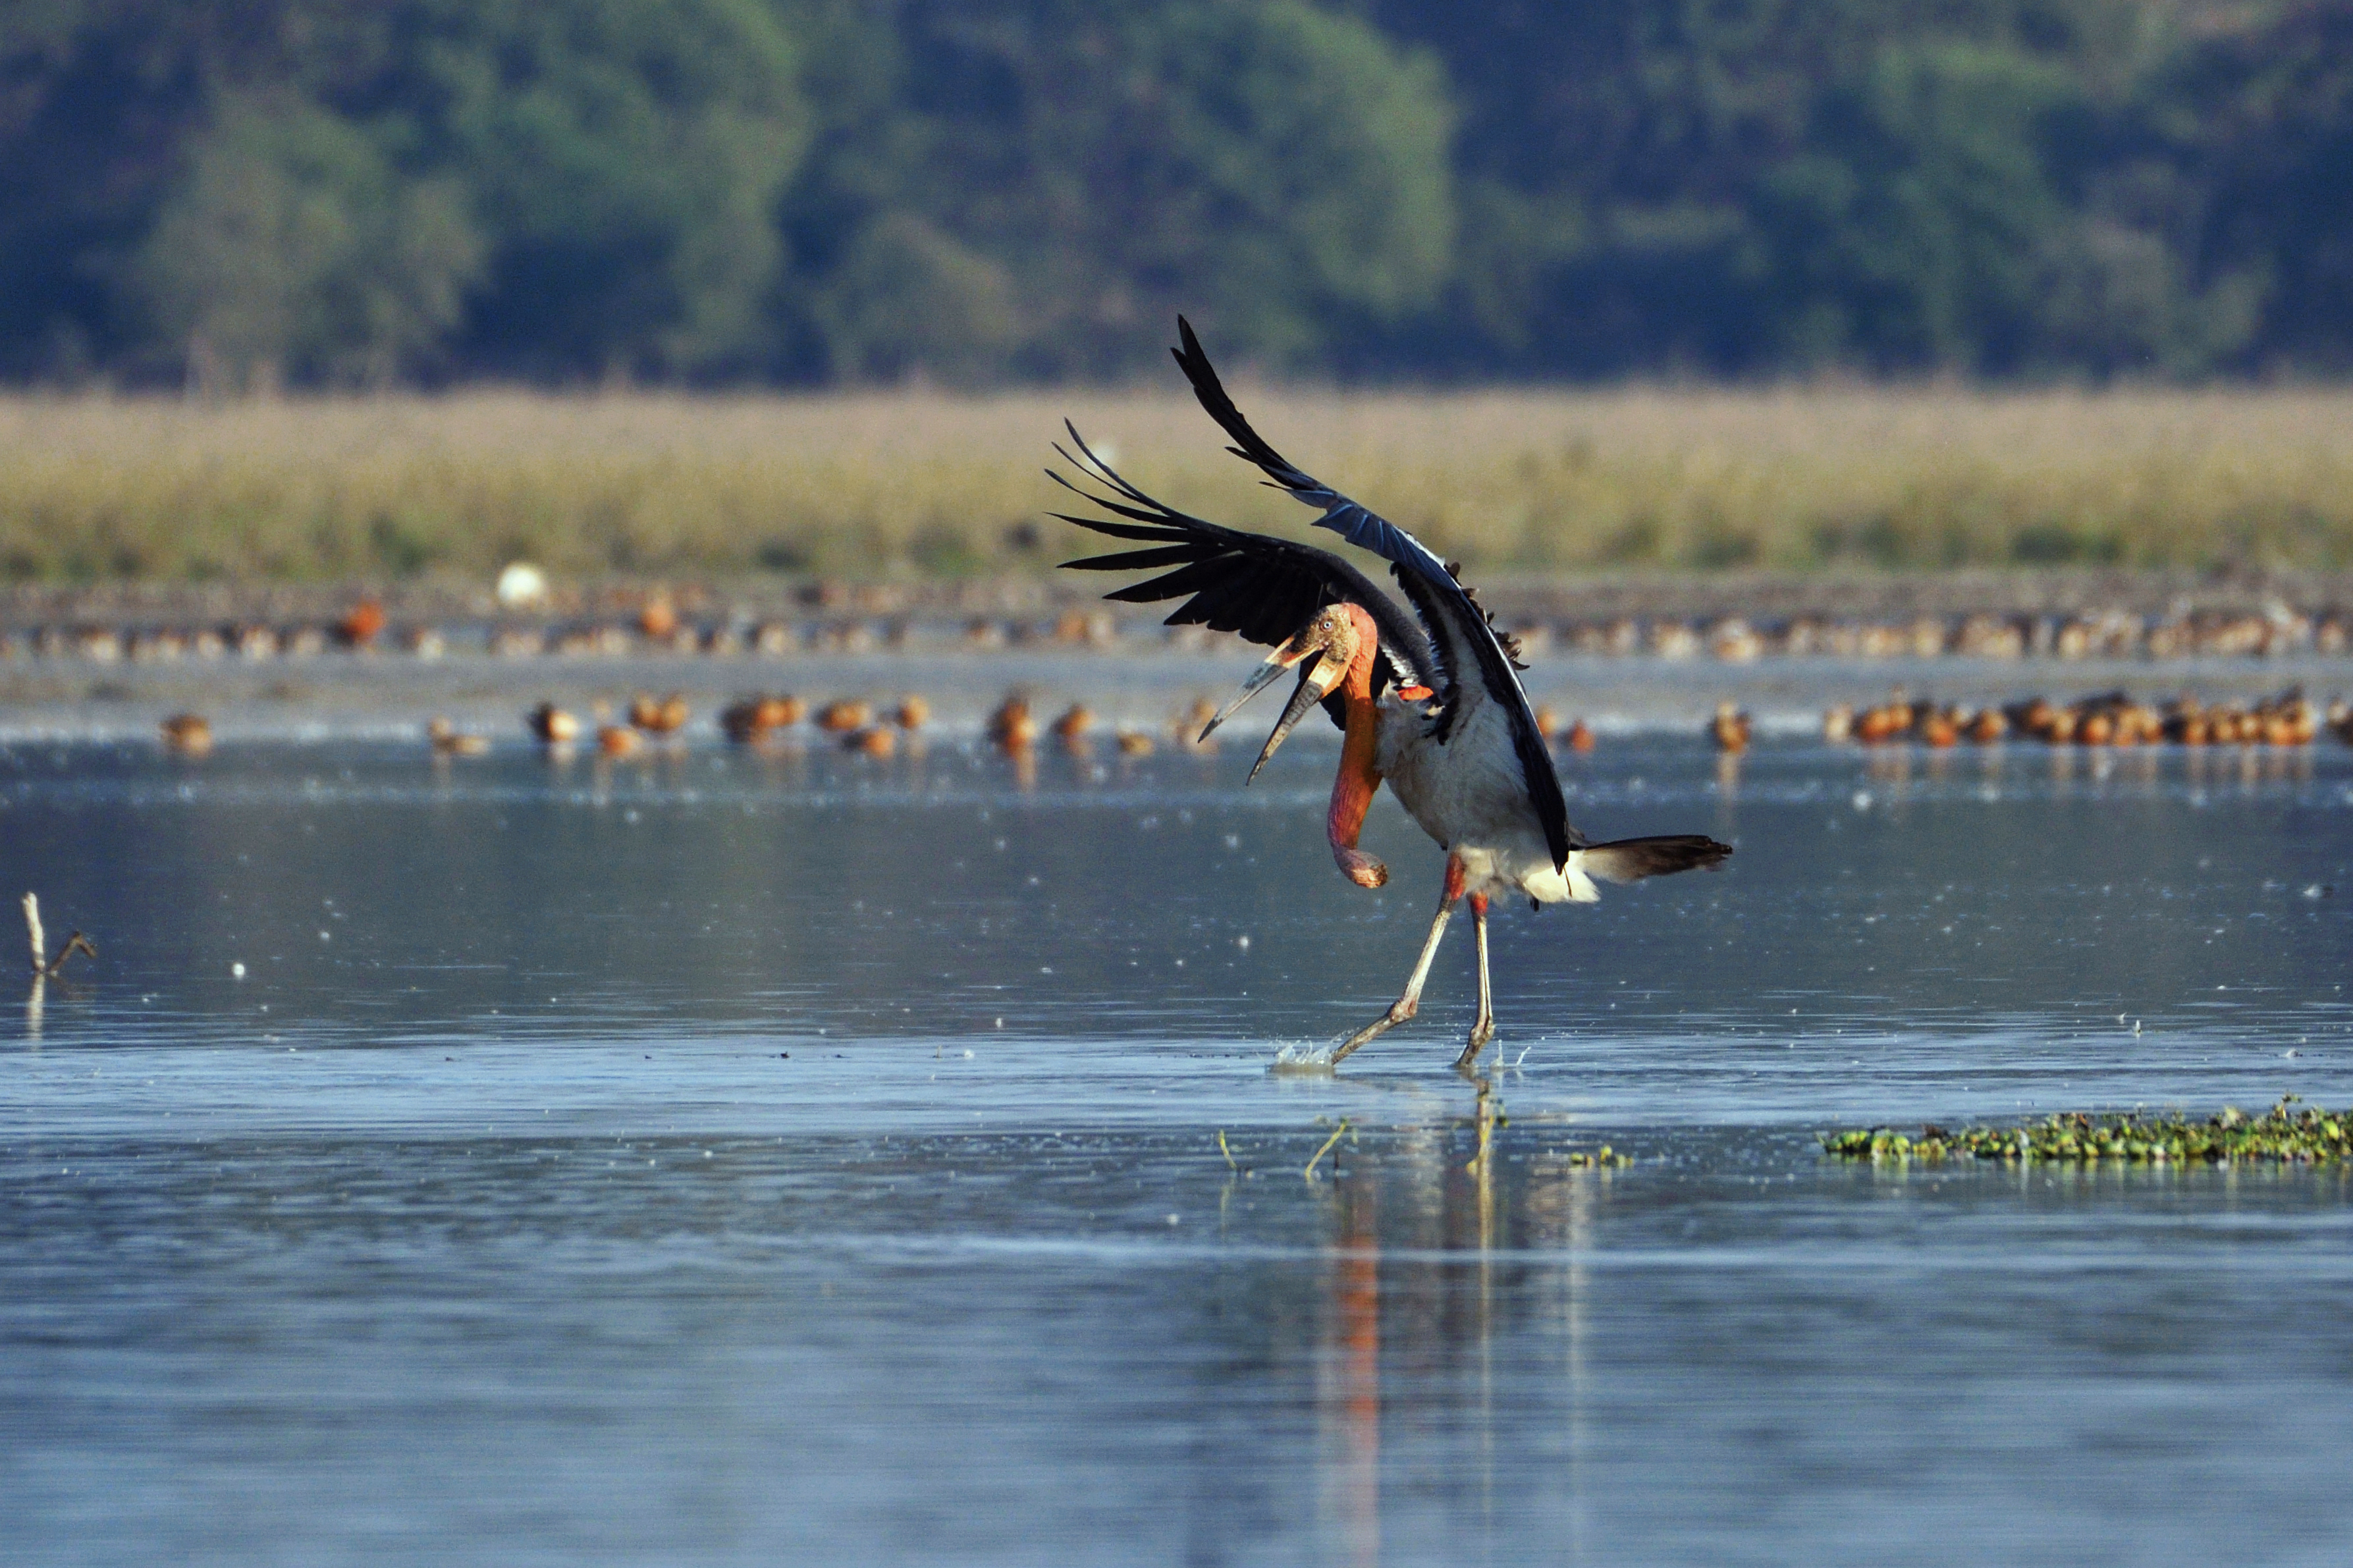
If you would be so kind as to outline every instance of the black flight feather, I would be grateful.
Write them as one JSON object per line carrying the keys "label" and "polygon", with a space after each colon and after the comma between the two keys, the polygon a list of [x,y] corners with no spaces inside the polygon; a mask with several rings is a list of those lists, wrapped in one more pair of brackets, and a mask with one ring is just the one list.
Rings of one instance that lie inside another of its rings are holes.
{"label": "black flight feather", "polygon": [[1179,316],[1180,346],[1171,351],[1204,408],[1235,443],[1230,451],[1261,468],[1271,483],[1322,512],[1315,523],[1389,561],[1393,575],[1423,622],[1436,667],[1435,686],[1443,707],[1438,735],[1444,740],[1461,707],[1459,682],[1472,679],[1507,716],[1516,760],[1556,868],[1564,865],[1573,842],[1558,780],[1511,658],[1483,611],[1444,563],[1406,531],[1292,465],[1256,432],[1233,404],[1189,324]]}
{"label": "black flight feather", "polygon": [[1074,451],[1057,445],[1056,451],[1083,478],[1110,493],[1100,494],[1050,468],[1048,474],[1067,489],[1127,522],[1060,512],[1052,516],[1100,533],[1152,546],[1085,558],[1064,564],[1089,571],[1176,569],[1105,595],[1113,601],[1139,603],[1185,599],[1166,618],[1167,625],[1205,625],[1271,647],[1289,641],[1322,607],[1344,601],[1357,604],[1375,618],[1383,657],[1375,668],[1375,685],[1436,685],[1436,668],[1423,632],[1397,603],[1346,561],[1318,548],[1216,525],[1167,507],[1120,477],[1066,422]]}

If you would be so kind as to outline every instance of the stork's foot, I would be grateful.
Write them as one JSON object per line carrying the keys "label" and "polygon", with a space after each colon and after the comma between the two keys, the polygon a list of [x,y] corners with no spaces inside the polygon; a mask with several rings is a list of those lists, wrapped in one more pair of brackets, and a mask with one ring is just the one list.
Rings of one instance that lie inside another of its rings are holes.
{"label": "stork's foot", "polygon": [[1330,1060],[1335,1066],[1356,1050],[1390,1029],[1415,1017],[1419,1009],[1418,997],[1408,996],[1399,999],[1381,1017],[1352,1036],[1335,1050]]}
{"label": "stork's foot", "polygon": [[1483,1048],[1494,1038],[1495,1027],[1493,1016],[1484,1016],[1476,1021],[1470,1031],[1466,1046],[1455,1064],[1457,1070],[1468,1074]]}

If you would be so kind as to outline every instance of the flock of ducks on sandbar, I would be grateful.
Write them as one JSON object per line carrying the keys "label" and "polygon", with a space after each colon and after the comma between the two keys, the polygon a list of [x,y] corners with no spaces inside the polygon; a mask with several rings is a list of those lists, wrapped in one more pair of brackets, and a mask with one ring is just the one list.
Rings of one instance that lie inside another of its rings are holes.
{"label": "flock of ducks on sandbar", "polygon": [[[459,644],[503,658],[670,655],[780,657],[806,653],[860,653],[910,647],[919,606],[902,592],[824,584],[804,595],[812,617],[710,614],[698,595],[656,591],[617,595],[606,616],[565,620],[507,615],[468,629],[394,620],[380,600],[364,596],[335,618],[290,625],[251,620],[196,627],[86,623],[40,626],[27,632],[0,631],[0,661],[21,657],[151,663],[231,658],[252,661],[343,651],[440,658]],[[1675,659],[1705,658],[1736,665],[1775,657],[2107,659],[2340,654],[2353,650],[2353,612],[2328,608],[2303,611],[2276,601],[2259,610],[2177,609],[2151,616],[2112,607],[2052,614],[1933,616],[1882,620],[1805,615],[1756,622],[1744,616],[1580,619],[1523,617],[1511,629],[1524,651]],[[1226,640],[1198,626],[1144,627],[1092,606],[1063,608],[1042,619],[983,615],[964,619],[955,639],[969,652],[1047,645],[1087,648],[1133,647],[1141,636],[1180,649],[1212,650]]]}
{"label": "flock of ducks on sandbar", "polygon": [[[933,718],[927,699],[909,693],[883,704],[860,698],[839,699],[815,706],[790,693],[760,693],[741,698],[720,712],[721,733],[738,745],[758,747],[790,739],[790,731],[804,722],[855,754],[885,759],[897,754],[904,738],[917,737]],[[1008,694],[988,717],[984,731],[990,744],[1007,753],[1028,753],[1047,732],[1067,752],[1088,754],[1098,721],[1084,703],[1072,703],[1048,725],[1040,725],[1025,694]],[[625,722],[612,722],[592,710],[593,738],[601,753],[617,758],[636,755],[651,743],[675,740],[692,715],[683,693],[659,699],[641,693],[629,703]],[[592,735],[590,722],[552,702],[543,702],[527,715],[526,725],[533,736],[547,747],[569,747]],[[1113,741],[1123,756],[1147,757],[1157,749],[1154,734],[1138,727],[1120,727]],[[1180,744],[1214,717],[1215,706],[1202,698],[1177,718],[1171,728]],[[448,721],[437,719],[431,731],[438,751],[473,755],[488,742],[476,736],[463,751],[440,744]],[[166,744],[176,745],[173,723],[166,723]],[[1195,742],[1196,749],[1215,750],[1214,742]]]}
{"label": "flock of ducks on sandbar", "polygon": [[2306,614],[2276,600],[2259,610],[2176,609],[2152,616],[2113,607],[2054,614],[1924,615],[1906,620],[1878,621],[1801,614],[1777,621],[1753,621],[1738,615],[1701,621],[1623,616],[1567,625],[1516,626],[1514,633],[1530,652],[1554,648],[1591,655],[1693,658],[1704,656],[1731,664],[1771,657],[2043,658],[2072,661],[2094,658],[2170,658],[2187,657],[2274,657],[2300,653],[2341,654],[2353,649],[2353,614],[2336,608]]}
{"label": "flock of ducks on sandbar", "polygon": [[2014,736],[2055,746],[2129,747],[2150,744],[2306,746],[2325,729],[2353,744],[2353,706],[2339,700],[2324,711],[2296,687],[2248,704],[2204,704],[2186,694],[2161,704],[2134,700],[2122,690],[2102,693],[2063,705],[2041,695],[2006,705],[1968,708],[1896,696],[1887,702],[1858,710],[1841,703],[1826,711],[1821,728],[1825,740],[1873,745],[1914,742],[1944,749],[1964,742],[1987,746]]}
{"label": "flock of ducks on sandbar", "polygon": [[[2055,746],[2129,747],[2150,744],[2306,746],[2326,731],[2353,745],[2353,704],[2338,700],[2325,710],[2293,688],[2250,704],[2204,704],[2184,694],[2160,705],[2110,691],[2063,705],[2040,695],[2014,703],[1971,708],[1897,695],[1873,706],[1834,705],[1822,716],[1823,739],[1868,746],[1918,744],[1937,749],[2023,738]],[[719,714],[719,729],[729,741],[753,748],[786,741],[804,722],[855,754],[892,758],[931,722],[932,705],[921,695],[905,694],[885,702],[848,697],[813,705],[789,693],[761,693],[740,698]],[[659,698],[640,691],[618,715],[598,702],[585,718],[549,700],[532,710],[524,721],[531,736],[548,748],[570,748],[587,741],[608,758],[635,757],[655,744],[676,743],[692,717],[691,704],[680,691]],[[1089,754],[1100,725],[1092,709],[1074,701],[1050,722],[1040,722],[1027,695],[1009,693],[989,714],[983,731],[989,744],[1005,754],[1027,754],[1047,736],[1070,753]],[[160,735],[166,750],[190,757],[206,755],[215,743],[211,725],[202,714],[185,711],[163,720]],[[1748,751],[1754,736],[1751,717],[1731,701],[1719,703],[1704,732],[1718,752],[1736,755]],[[1540,731],[1555,747],[1581,755],[1596,749],[1596,732],[1583,717],[1563,725],[1555,709],[1539,705],[1535,713]],[[438,715],[427,725],[427,739],[437,756],[472,757],[487,753],[491,742]],[[1174,718],[1166,734],[1180,750],[1214,752],[1217,741],[1198,738],[1217,707],[1204,697]],[[1122,757],[1149,757],[1161,742],[1152,731],[1133,725],[1114,728],[1112,740]]]}

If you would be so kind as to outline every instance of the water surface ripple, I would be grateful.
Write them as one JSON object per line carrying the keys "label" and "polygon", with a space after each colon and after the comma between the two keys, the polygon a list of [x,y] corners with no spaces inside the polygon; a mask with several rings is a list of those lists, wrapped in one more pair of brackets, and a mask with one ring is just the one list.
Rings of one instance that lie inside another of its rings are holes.
{"label": "water surface ripple", "polygon": [[[1445,951],[1423,1016],[1324,1079],[1270,1075],[1276,1053],[1353,1028],[1393,996],[1436,893],[1436,852],[1386,803],[1366,833],[1398,874],[1375,896],[1334,874],[1318,827],[1331,751],[1296,745],[1244,792],[1242,755],[1002,759],[948,742],[892,761],[696,748],[616,766],[511,749],[439,767],[395,741],[234,745],[193,766],[131,743],[0,746],[0,870],[102,953],[0,1016],[0,1561],[642,1563],[2080,1560],[2339,1562],[2353,1509],[2336,1482],[2353,1438],[2353,1184],[2343,1170],[1854,1169],[1820,1160],[1818,1128],[2102,1107],[2353,1100],[2353,753],[1866,755],[1778,742],[1730,768],[1684,741],[1636,736],[1565,767],[1572,815],[1600,836],[1700,829],[1740,845],[1726,871],[1614,891],[1599,909],[1500,913],[1495,1142],[1479,1168],[1475,1089],[1447,1070],[1471,1012],[1468,941]],[[1607,1142],[1636,1163],[1605,1171],[1572,1163]]]}

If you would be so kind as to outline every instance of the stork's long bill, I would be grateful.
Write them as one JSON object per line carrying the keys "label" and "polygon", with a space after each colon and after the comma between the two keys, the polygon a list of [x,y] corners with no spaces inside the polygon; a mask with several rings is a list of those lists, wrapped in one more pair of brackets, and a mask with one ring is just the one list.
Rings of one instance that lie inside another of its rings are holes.
{"label": "stork's long bill", "polygon": [[[1276,750],[1293,730],[1302,718],[1327,695],[1345,672],[1319,660],[1318,667],[1303,669],[1300,680],[1276,725],[1271,731],[1245,784],[1251,783]],[[1327,673],[1325,679],[1317,678]]]}
{"label": "stork's long bill", "polygon": [[1299,683],[1255,762],[1246,783],[1254,781],[1260,771],[1306,713],[1329,695],[1347,677],[1349,659],[1330,657],[1329,638],[1317,636],[1317,623],[1312,623],[1291,640],[1274,650],[1200,732],[1203,742],[1219,727],[1287,669],[1298,668]]}
{"label": "stork's long bill", "polygon": [[1198,740],[1203,742],[1261,691],[1272,683],[1287,669],[1300,662],[1286,645],[1268,656],[1259,668],[1244,681],[1236,693],[1202,729]]}
{"label": "stork's long bill", "polygon": [[1344,603],[1324,607],[1295,636],[1269,655],[1201,733],[1203,740],[1288,668],[1300,670],[1298,684],[1249,774],[1251,781],[1309,710],[1337,690],[1342,693],[1345,713],[1343,753],[1327,817],[1327,834],[1337,865],[1351,880],[1368,888],[1383,886],[1388,874],[1383,862],[1356,847],[1363,822],[1381,779],[1376,764],[1377,719],[1370,678],[1378,648],[1378,631],[1368,614],[1356,605]]}

